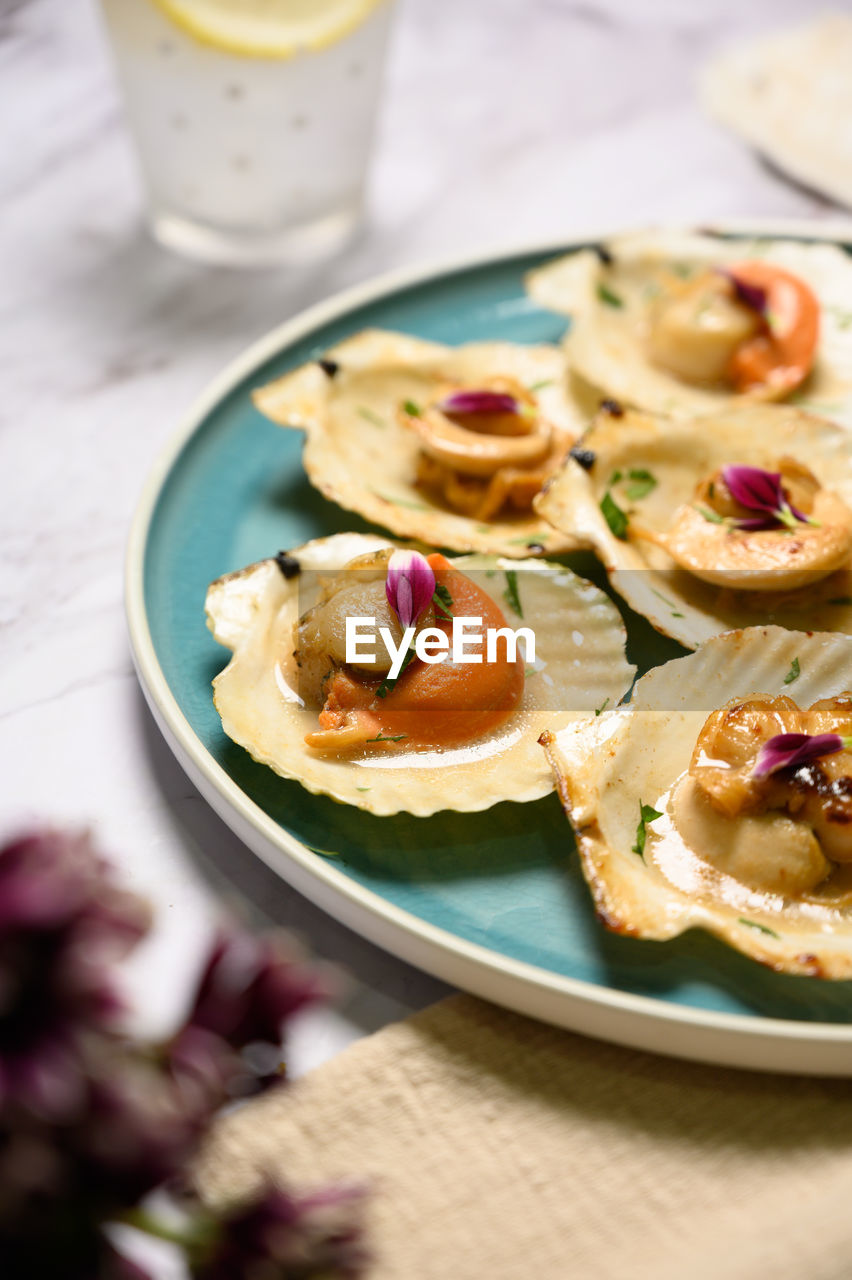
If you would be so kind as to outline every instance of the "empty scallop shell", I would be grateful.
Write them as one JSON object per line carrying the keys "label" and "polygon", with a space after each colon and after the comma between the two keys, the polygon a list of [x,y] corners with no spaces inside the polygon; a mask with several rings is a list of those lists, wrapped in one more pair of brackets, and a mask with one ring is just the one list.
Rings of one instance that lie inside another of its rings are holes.
{"label": "empty scallop shell", "polygon": [[474,343],[452,348],[399,333],[370,330],[351,337],[325,354],[337,371],[330,377],[317,361],[303,366],[253,393],[258,409],[279,425],[305,429],[307,436],[303,459],[310,482],[330,500],[401,537],[420,540],[432,546],[465,551],[483,551],[519,558],[539,552],[559,553],[574,544],[530,513],[484,522],[459,514],[433,501],[415,481],[419,448],[417,437],[398,423],[397,408],[408,400],[423,405],[443,383],[475,387],[488,377],[511,377],[533,392],[544,418],[574,437],[584,428],[586,418],[565,387],[564,354],[554,345],[523,346],[504,342]]}
{"label": "empty scallop shell", "polygon": [[[708,584],[675,564],[665,551],[645,540],[616,538],[599,505],[609,491],[628,512],[631,520],[661,534],[669,530],[676,508],[692,501],[696,484],[726,464],[739,463],[774,470],[780,456],[788,455],[805,464],[825,487],[836,492],[852,510],[852,455],[846,430],[787,405],[748,405],[733,406],[708,418],[689,421],[625,410],[617,416],[602,410],[580,442],[588,469],[570,457],[536,504],[537,511],[557,527],[593,548],[605,564],[613,588],[657,629],[690,649],[725,630],[775,622],[794,629],[852,632],[852,571],[846,567],[796,590],[777,592],[736,590]],[[645,495],[632,502],[627,496],[630,471],[648,471],[656,483]],[[622,472],[622,483],[611,485],[613,473]]]}
{"label": "empty scallop shell", "polygon": [[648,311],[662,275],[672,273],[685,277],[713,266],[731,266],[737,262],[759,258],[789,270],[810,285],[821,305],[819,346],[813,370],[792,401],[826,417],[852,426],[852,257],[833,244],[767,239],[730,239],[684,232],[662,231],[630,234],[606,242],[604,257],[592,250],[579,250],[531,272],[526,281],[530,294],[540,305],[573,318],[564,342],[571,371],[600,395],[646,410],[675,415],[698,415],[758,396],[693,385],[654,365],[647,352]]}
{"label": "empty scallop shell", "polygon": [[[337,571],[358,555],[393,545],[383,538],[349,533],[316,540],[291,552],[301,571],[286,578],[275,559],[262,561],[212,582],[206,598],[208,624],[216,639],[234,652],[229,664],[214,680],[214,700],[228,736],[283,777],[296,779],[309,790],[381,815],[404,811],[423,816],[445,809],[476,812],[504,800],[529,801],[547,794],[554,784],[536,739],[546,725],[562,726],[602,704],[615,705],[629,688],[636,670],[624,659],[625,630],[617,608],[601,590],[562,567],[539,560],[518,561],[473,555],[451,561],[458,569],[480,572],[476,580],[500,605],[510,626],[531,626],[536,636],[536,661],[527,675],[521,703],[509,721],[493,735],[457,749],[354,759],[325,756],[306,747],[304,735],[317,728],[317,710],[305,706],[299,697],[292,636],[294,623],[314,601],[318,583],[310,571]],[[514,571],[524,619],[518,620],[506,599],[506,571]]]}
{"label": "empty scallop shell", "polygon": [[[641,938],[670,939],[693,927],[703,928],[748,955],[780,971],[842,979],[852,978],[852,892],[820,901],[792,898],[757,890],[714,868],[687,844],[671,817],[673,789],[688,767],[696,739],[709,713],[732,698],[760,693],[792,696],[801,707],[852,689],[852,636],[794,633],[777,626],[733,632],[708,642],[697,652],[657,667],[637,682],[629,704],[544,735],[542,741],[553,768],[560,797],[576,834],[583,871],[602,922],[614,931]],[[644,857],[635,852],[640,805],[650,805],[662,816],[647,823]],[[796,660],[800,674],[791,685],[788,676]]]}

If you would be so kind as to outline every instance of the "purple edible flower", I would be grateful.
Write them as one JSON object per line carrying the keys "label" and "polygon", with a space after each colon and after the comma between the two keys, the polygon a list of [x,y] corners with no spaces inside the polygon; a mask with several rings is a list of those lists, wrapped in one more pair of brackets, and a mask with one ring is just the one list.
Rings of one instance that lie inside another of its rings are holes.
{"label": "purple edible flower", "polygon": [[425,557],[416,551],[395,550],[389,560],[386,584],[386,596],[403,629],[415,624],[431,603],[435,590],[436,582],[434,572]]}
{"label": "purple edible flower", "polygon": [[790,528],[795,527],[796,522],[810,523],[809,518],[803,513],[789,504],[783,492],[781,474],[746,465],[730,465],[722,468],[722,478],[735,501],[747,509],[761,513],[757,516],[736,520],[737,527],[747,530],[771,529],[780,525]]}
{"label": "purple edible flower", "polygon": [[733,287],[738,300],[764,317],[769,313],[767,290],[738,276],[735,269],[727,268],[719,268],[719,273],[729,280]]}
{"label": "purple edible flower", "polygon": [[256,1089],[259,1080],[237,1079],[239,1074],[222,1053],[226,1046],[238,1053],[252,1046],[265,1046],[266,1053],[255,1052],[255,1059],[266,1062],[268,1071],[251,1071],[264,1085],[276,1080],[281,1056],[280,1051],[284,1022],[307,1005],[330,996],[329,985],[316,970],[308,968],[297,955],[294,947],[273,935],[257,938],[245,933],[220,933],[201,978],[193,1007],[186,1024],[173,1043],[171,1053],[172,1069],[180,1079],[193,1080],[198,1088],[215,1090],[217,1077],[231,1075],[230,1088],[243,1092],[250,1083]]}
{"label": "purple edible flower", "polygon": [[852,746],[852,740],[833,733],[810,735],[803,733],[784,733],[773,736],[763,744],[752,772],[754,778],[763,778],[785,769],[797,769],[827,755],[834,754]]}
{"label": "purple edible flower", "polygon": [[0,847],[0,1107],[19,1106],[42,1118],[59,1119],[78,1108],[85,1074],[85,1047],[91,1036],[114,1035],[123,1007],[109,968],[146,934],[151,916],[143,901],[117,887],[86,834],[71,835],[49,830],[28,835]]}
{"label": "purple edible flower", "polygon": [[462,416],[472,414],[521,414],[525,408],[512,394],[483,390],[466,390],[450,394],[437,404],[437,409],[446,414]]}
{"label": "purple edible flower", "polygon": [[361,1217],[365,1193],[359,1188],[336,1186],[307,1195],[294,1196],[277,1187],[269,1187],[254,1204],[237,1209],[221,1226],[221,1233],[205,1261],[193,1268],[193,1275],[199,1280],[256,1280],[260,1277],[300,1278],[326,1277],[330,1280],[354,1280],[363,1275],[370,1260],[362,1239]]}

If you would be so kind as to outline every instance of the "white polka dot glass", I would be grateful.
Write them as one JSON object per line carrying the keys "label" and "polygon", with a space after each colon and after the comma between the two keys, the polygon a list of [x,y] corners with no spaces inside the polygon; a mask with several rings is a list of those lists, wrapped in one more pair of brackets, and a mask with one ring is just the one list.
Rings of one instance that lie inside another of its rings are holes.
{"label": "white polka dot glass", "polygon": [[149,0],[102,0],[125,96],[128,117],[149,195],[151,229],[158,240],[190,255],[221,262],[299,261],[325,255],[346,242],[359,220],[394,0],[384,0],[352,31],[318,51],[305,51],[286,58],[257,58],[228,53],[187,35]]}

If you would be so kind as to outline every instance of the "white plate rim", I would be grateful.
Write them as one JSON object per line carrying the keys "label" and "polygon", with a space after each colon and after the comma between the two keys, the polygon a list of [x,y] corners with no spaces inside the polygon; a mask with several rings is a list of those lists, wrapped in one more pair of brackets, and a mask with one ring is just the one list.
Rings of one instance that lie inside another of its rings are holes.
{"label": "white plate rim", "polygon": [[[619,233],[599,228],[560,239],[522,243],[387,272],[308,308],[267,333],[234,358],[193,402],[156,460],[145,481],[130,525],[125,558],[125,610],[133,660],[146,701],[167,743],[199,792],[238,837],[294,889],[344,924],[393,955],[482,998],[558,1026],[630,1047],[712,1064],[779,1072],[837,1076],[852,1076],[852,1025],[731,1014],[668,1003],[651,996],[629,993],[555,973],[469,941],[393,905],[357,883],[290,835],[244,794],[209,753],[183,715],[160,666],[149,627],[144,600],[144,564],[149,530],[159,496],[178,456],[210,412],[239,383],[273,355],[356,308],[434,278],[526,256],[554,255]],[[804,235],[815,240],[852,240],[852,219],[813,222],[793,219],[743,218],[708,222],[700,229],[777,236]]]}

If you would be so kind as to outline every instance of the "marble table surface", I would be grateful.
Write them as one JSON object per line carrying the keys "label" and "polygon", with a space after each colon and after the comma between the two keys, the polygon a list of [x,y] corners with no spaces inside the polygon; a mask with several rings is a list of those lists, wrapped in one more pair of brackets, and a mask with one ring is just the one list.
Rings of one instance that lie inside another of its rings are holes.
{"label": "marble table surface", "polygon": [[349,984],[336,1008],[306,1014],[294,1029],[289,1059],[296,1073],[336,1052],[346,1043],[439,997],[447,989],[354,935],[275,878],[212,813],[171,756],[146,708],[132,668],[122,608],[122,556],[131,513],[148,470],[190,401],[225,362],[269,328],[323,297],[385,269],[510,243],[658,220],[690,222],[749,214],[836,220],[843,211],[786,181],[703,115],[694,92],[697,70],[713,51],[757,31],[808,19],[811,0],[590,0],[400,0],[364,230],[346,252],[320,268],[240,272],[186,263],[155,246],[144,230],[141,193],[100,22],[92,0],[0,0],[0,31],[2,240],[0,502],[0,750],[4,832],[40,821],[90,825],[127,880],[156,904],[156,930],[128,966],[127,980],[146,1029],[164,1028],[180,1008],[223,900],[297,932],[316,955],[347,970]]}

